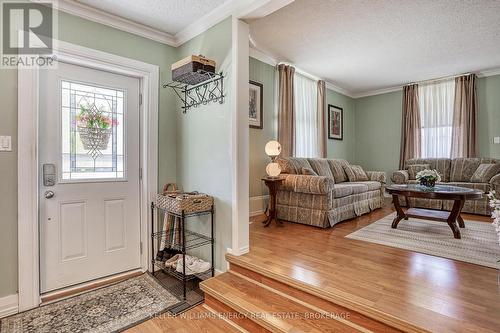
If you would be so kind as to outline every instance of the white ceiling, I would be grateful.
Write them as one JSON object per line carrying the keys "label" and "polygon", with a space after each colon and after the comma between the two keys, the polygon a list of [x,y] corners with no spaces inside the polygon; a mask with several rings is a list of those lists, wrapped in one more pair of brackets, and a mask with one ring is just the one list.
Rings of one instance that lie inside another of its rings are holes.
{"label": "white ceiling", "polygon": [[256,48],[278,60],[293,63],[300,69],[322,78],[356,95],[409,83],[463,73],[481,71],[500,67],[500,1],[495,0],[316,0],[294,0],[296,1],[268,16],[251,22],[250,26],[251,38]]}
{"label": "white ceiling", "polygon": [[159,30],[174,35],[210,12],[225,2],[225,0],[76,0],[80,3],[94,8]]}

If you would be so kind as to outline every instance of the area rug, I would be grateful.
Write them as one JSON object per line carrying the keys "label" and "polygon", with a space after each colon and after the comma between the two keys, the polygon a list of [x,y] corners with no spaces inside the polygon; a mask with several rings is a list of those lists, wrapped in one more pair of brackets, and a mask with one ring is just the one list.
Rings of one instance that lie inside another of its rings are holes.
{"label": "area rug", "polygon": [[91,332],[95,333],[108,332],[118,332],[135,325],[167,310],[178,303],[178,299],[165,289],[148,274],[144,274],[125,281],[57,302],[2,319],[1,328],[1,333],[26,333],[30,332],[45,333],[78,333]]}
{"label": "area rug", "polygon": [[347,238],[365,241],[402,249],[418,252],[493,268],[500,268],[500,248],[497,236],[491,223],[465,220],[465,228],[460,228],[462,239],[455,239],[449,226],[445,223],[411,218],[407,220],[402,220],[398,225],[397,229],[392,229],[391,225],[396,213],[394,213],[346,236]]}

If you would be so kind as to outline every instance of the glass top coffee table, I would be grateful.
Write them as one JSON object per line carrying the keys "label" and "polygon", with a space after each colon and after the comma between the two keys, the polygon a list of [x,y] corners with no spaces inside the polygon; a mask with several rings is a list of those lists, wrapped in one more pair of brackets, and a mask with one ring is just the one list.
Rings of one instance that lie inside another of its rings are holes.
{"label": "glass top coffee table", "polygon": [[[476,200],[481,199],[484,193],[478,190],[461,187],[445,185],[437,185],[433,188],[428,188],[424,186],[416,184],[408,184],[398,185],[394,184],[386,187],[386,192],[392,195],[393,201],[397,214],[392,223],[392,228],[396,228],[402,219],[415,218],[444,222],[448,224],[452,231],[455,239],[460,239],[461,235],[458,227],[465,228],[464,220],[461,216],[461,211],[466,200]],[[453,207],[451,212],[439,210],[416,208],[409,207],[409,197],[444,200],[450,200],[454,201]],[[405,197],[408,209],[403,210],[399,202],[399,196]]]}

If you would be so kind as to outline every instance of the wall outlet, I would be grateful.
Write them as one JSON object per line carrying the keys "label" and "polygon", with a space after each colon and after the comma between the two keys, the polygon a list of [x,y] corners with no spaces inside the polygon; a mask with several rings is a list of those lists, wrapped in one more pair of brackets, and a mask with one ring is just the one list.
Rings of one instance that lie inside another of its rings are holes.
{"label": "wall outlet", "polygon": [[0,136],[0,151],[12,151],[11,140],[11,136]]}
{"label": "wall outlet", "polygon": [[500,137],[494,137],[494,144],[500,144]]}

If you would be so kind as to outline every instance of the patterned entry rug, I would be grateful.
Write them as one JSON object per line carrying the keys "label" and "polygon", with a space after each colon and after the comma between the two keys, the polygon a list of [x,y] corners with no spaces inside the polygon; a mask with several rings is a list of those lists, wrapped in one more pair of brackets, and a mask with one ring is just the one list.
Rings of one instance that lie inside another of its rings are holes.
{"label": "patterned entry rug", "polygon": [[1,333],[26,333],[30,332],[45,333],[74,333],[93,332],[97,333],[118,332],[135,325],[165,311],[170,307],[176,304],[180,301],[166,290],[151,277],[147,273],[142,275],[105,287],[61,301],[47,305],[2,319],[1,328]]}
{"label": "patterned entry rug", "polygon": [[494,228],[491,223],[465,220],[465,228],[460,228],[462,239],[455,239],[449,226],[445,223],[417,219],[401,220],[396,230],[390,227],[395,216],[395,212],[369,225],[346,236],[347,238],[365,241],[446,258],[462,261],[493,268],[500,268],[500,246]]}

